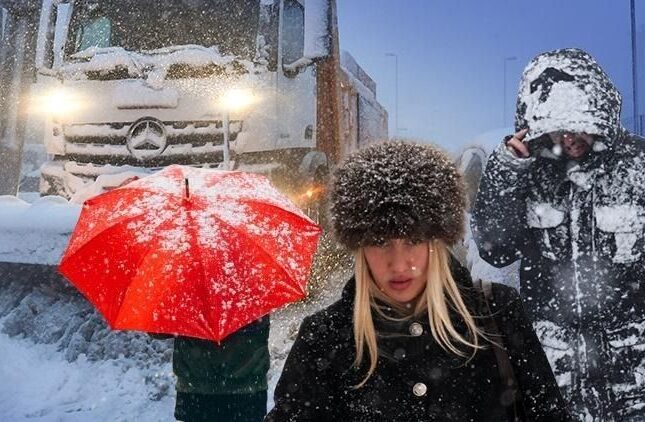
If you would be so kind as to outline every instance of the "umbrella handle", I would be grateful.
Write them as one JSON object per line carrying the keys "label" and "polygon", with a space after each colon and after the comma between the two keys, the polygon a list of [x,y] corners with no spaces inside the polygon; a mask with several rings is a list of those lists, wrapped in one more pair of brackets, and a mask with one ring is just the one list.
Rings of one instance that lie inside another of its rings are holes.
{"label": "umbrella handle", "polygon": [[190,199],[189,183],[188,178],[185,178],[185,189],[186,199]]}

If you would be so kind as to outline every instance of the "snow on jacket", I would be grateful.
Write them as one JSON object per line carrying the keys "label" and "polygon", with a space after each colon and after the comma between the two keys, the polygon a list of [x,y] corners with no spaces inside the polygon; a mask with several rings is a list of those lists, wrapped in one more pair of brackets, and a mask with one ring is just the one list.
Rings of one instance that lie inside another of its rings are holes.
{"label": "snow on jacket", "polygon": [[[354,388],[364,377],[365,368],[354,369],[355,348],[352,323],[355,283],[353,279],[347,283],[340,300],[328,308],[305,319],[286,362],[274,394],[275,406],[265,420],[275,422],[300,421],[464,421],[506,421],[506,409],[501,403],[502,387],[494,353],[491,347],[481,351],[470,361],[445,351],[435,342],[430,332],[427,314],[413,320],[393,321],[375,315],[375,323],[378,333],[378,361],[376,369],[365,385],[358,389]],[[565,406],[548,363],[537,338],[523,312],[518,294],[513,288],[493,283],[493,312],[507,343],[509,354],[519,382],[529,420],[555,422],[567,419]],[[453,274],[472,313],[477,312],[472,305],[476,300],[470,277],[464,268],[453,263]],[[456,327],[465,331],[465,325],[455,320]]]}
{"label": "snow on jacket", "polygon": [[[503,144],[492,154],[481,183],[474,210],[474,235],[482,258],[495,266],[503,266],[521,258],[520,290],[525,308],[532,319],[560,385],[577,414],[590,420],[645,420],[645,140],[624,131],[619,124],[620,96],[609,79],[592,58],[580,50],[566,49],[540,55],[527,66],[520,85],[516,129],[529,128],[528,145],[533,154],[529,159],[516,158]],[[577,163],[557,155],[548,145],[547,133],[561,130],[579,131],[595,135],[592,151]]]}

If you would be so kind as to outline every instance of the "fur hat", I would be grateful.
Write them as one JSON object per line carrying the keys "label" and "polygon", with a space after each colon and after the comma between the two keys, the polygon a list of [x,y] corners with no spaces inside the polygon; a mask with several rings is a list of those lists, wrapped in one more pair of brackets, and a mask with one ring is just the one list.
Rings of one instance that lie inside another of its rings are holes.
{"label": "fur hat", "polygon": [[435,146],[396,141],[376,144],[354,153],[337,169],[331,188],[331,217],[334,230],[339,241],[351,250],[364,246],[380,244],[389,239],[398,238],[421,240],[442,239],[450,246],[462,237],[464,226],[465,197],[463,184],[453,161],[443,152]]}

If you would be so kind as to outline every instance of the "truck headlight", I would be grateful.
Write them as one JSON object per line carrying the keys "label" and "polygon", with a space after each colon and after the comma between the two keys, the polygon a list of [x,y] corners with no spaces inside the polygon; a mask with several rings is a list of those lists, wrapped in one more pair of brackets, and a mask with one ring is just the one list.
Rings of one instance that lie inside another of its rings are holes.
{"label": "truck headlight", "polygon": [[250,106],[258,101],[258,99],[251,90],[243,89],[231,89],[223,94],[220,99],[220,103],[226,110],[231,111],[240,111]]}
{"label": "truck headlight", "polygon": [[67,90],[60,88],[35,96],[32,101],[32,108],[36,111],[59,117],[63,117],[81,109],[84,105],[84,101],[77,95]]}

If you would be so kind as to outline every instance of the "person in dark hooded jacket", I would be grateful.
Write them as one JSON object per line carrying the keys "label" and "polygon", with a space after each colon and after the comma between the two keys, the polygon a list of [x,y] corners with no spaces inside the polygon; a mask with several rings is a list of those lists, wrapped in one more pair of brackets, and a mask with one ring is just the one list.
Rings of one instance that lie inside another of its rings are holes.
{"label": "person in dark hooded jacket", "polygon": [[[521,420],[553,422],[569,420],[565,405],[539,341],[523,311],[517,291],[509,287],[493,283],[490,304],[495,317],[483,310],[481,292],[475,288],[467,270],[451,257],[448,248],[463,236],[465,202],[462,181],[452,161],[434,146],[401,142],[387,142],[369,147],[354,154],[338,169],[331,193],[333,225],[339,242],[355,253],[355,276],[346,284],[340,300],[328,308],[305,319],[290,352],[274,394],[275,406],[265,420],[273,422],[302,421],[488,421]],[[514,370],[517,388],[509,391],[507,377],[500,374],[501,361]],[[491,340],[506,347],[506,360],[498,360]],[[492,319],[499,325],[495,333],[487,328]]]}
{"label": "person in dark hooded jacket", "polygon": [[162,334],[151,334],[152,338],[161,339],[174,338],[173,359],[173,371],[176,378],[176,399],[174,417],[180,422],[209,422],[213,421],[240,422],[260,422],[266,414],[267,394],[267,375],[270,365],[270,358],[268,345],[270,326],[269,316],[264,316],[233,333],[220,342],[191,337]]}
{"label": "person in dark hooded jacket", "polygon": [[559,383],[575,414],[583,421],[644,421],[645,415],[645,140],[625,131],[620,124],[621,96],[605,73],[590,55],[578,49],[562,49],[539,55],[530,62],[524,71],[520,85],[516,116],[516,134],[508,136],[490,158],[476,199],[473,232],[481,257],[493,265],[503,266],[521,258],[521,296],[549,358]]}

